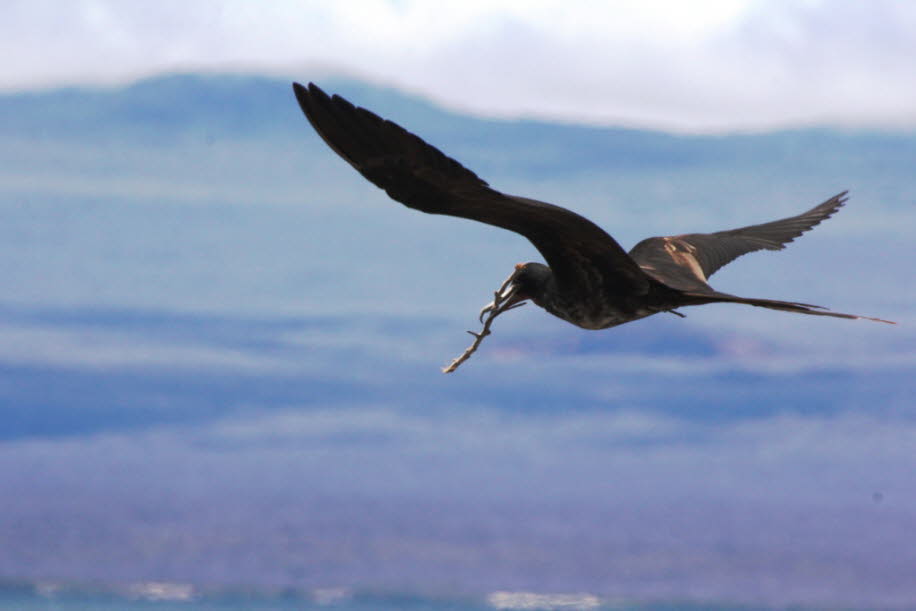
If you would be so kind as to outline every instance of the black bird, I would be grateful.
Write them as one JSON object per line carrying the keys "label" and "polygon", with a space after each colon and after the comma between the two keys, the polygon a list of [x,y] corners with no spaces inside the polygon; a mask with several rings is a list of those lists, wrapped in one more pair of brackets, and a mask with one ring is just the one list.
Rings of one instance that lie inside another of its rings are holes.
{"label": "black bird", "polygon": [[717,291],[706,282],[715,271],[743,254],[762,249],[778,250],[837,211],[847,201],[845,191],[802,214],[773,222],[707,234],[691,234],[643,239],[628,254],[608,233],[582,216],[559,206],[497,191],[472,172],[407,130],[337,95],[329,96],[312,82],[306,87],[294,82],[294,93],[308,120],[325,142],[369,181],[384,190],[393,199],[422,212],[460,217],[497,226],[524,235],[543,256],[548,265],[534,262],[519,264],[504,292],[480,313],[499,313],[528,298],[555,316],[586,329],[603,329],[662,312],[676,312],[675,308],[721,302],[737,303],[812,315],[891,322],[872,318],[828,311],[820,306],[786,301],[740,297]]}

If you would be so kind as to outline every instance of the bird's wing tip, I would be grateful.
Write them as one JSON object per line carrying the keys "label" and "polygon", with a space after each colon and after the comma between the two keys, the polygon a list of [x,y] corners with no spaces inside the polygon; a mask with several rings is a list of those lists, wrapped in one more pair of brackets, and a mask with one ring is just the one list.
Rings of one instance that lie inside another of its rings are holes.
{"label": "bird's wing tip", "polygon": [[293,80],[292,84],[292,88],[298,93],[308,93],[323,92],[316,84],[310,81],[305,85]]}

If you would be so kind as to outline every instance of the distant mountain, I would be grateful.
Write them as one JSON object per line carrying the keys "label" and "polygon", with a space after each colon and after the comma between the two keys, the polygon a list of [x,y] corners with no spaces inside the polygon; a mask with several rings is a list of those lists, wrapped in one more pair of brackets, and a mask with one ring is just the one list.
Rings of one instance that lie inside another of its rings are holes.
{"label": "distant mountain", "polygon": [[[277,136],[289,132],[292,117],[302,117],[293,100],[289,81],[260,76],[234,75],[173,74],[149,78],[126,86],[105,88],[75,87],[0,95],[0,133],[9,136],[50,139],[85,140],[108,139],[141,134],[160,140],[198,134],[242,137]],[[466,123],[478,123],[473,120],[450,114],[424,102],[390,89],[383,89],[346,79],[332,79],[322,84],[333,92],[340,92],[380,112],[397,109],[421,125],[441,125],[444,118]]]}
{"label": "distant mountain", "polygon": [[[752,165],[809,166],[813,157],[820,165],[832,159],[842,164],[873,163],[879,160],[911,160],[916,158],[916,133],[840,130],[817,128],[758,134],[707,136],[675,135],[652,131],[552,123],[528,120],[488,120],[449,112],[423,100],[396,91],[348,79],[329,78],[318,83],[330,93],[339,93],[357,104],[396,121],[441,147],[483,156],[483,164],[509,165],[524,173],[618,171],[630,168],[685,168],[728,165]],[[261,76],[225,74],[174,74],[145,79],[127,86],[107,88],[69,88],[0,95],[0,133],[3,137],[88,142],[140,138],[152,144],[191,138],[302,138],[302,116],[292,100],[289,81]]]}

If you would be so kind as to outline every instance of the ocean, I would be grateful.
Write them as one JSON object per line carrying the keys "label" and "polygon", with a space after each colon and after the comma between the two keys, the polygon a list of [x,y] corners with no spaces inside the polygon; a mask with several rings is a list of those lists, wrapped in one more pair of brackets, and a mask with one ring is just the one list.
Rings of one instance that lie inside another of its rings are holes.
{"label": "ocean", "polygon": [[[544,611],[657,611],[696,610],[727,611],[732,610],[751,611],[768,608],[715,602],[683,601],[632,602],[612,600],[587,593],[548,594],[544,593],[499,591],[481,596],[462,596],[444,597],[403,593],[354,592],[343,588],[318,589],[309,591],[287,589],[247,591],[238,589],[209,589],[199,590],[188,584],[168,583],[150,583],[109,586],[78,586],[47,583],[20,583],[0,586],[0,609],[12,611],[136,611],[142,610],[155,611],[217,610],[279,611],[288,609],[342,611],[511,611],[515,610]],[[803,611],[803,607],[792,608]]]}

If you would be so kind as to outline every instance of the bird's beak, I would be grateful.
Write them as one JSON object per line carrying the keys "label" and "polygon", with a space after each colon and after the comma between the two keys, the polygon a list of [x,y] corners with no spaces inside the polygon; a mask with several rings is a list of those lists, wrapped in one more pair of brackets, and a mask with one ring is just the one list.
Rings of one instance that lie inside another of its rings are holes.
{"label": "bird's beak", "polygon": [[482,308],[479,315],[479,319],[482,324],[485,316],[489,314],[493,317],[497,316],[508,310],[523,305],[527,297],[519,292],[519,286],[512,282],[515,274],[513,274],[496,293],[493,301]]}

